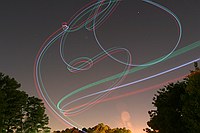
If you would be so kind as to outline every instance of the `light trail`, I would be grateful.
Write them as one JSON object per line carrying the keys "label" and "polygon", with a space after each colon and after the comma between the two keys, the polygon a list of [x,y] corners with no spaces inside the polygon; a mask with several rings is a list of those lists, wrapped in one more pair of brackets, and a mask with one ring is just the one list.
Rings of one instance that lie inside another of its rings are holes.
{"label": "light trail", "polygon": [[[126,87],[132,85],[148,80],[162,75],[176,70],[191,64],[195,62],[200,61],[200,58],[196,59],[181,65],[170,69],[156,74],[150,76],[142,79],[138,80],[125,84],[121,85],[111,88],[104,90],[94,93],[78,98],[69,102],[62,107],[63,108],[73,103],[84,99],[89,97],[97,95],[103,93],[115,90]],[[65,111],[67,110],[63,110],[58,107],[60,106],[57,106],[60,110]],[[80,111],[82,111],[81,109]]]}
{"label": "light trail", "polygon": [[[183,75],[185,76],[182,76],[178,78],[172,79],[174,80],[169,80],[159,84],[144,88],[135,90],[131,92],[125,93],[121,95],[115,96],[108,98],[103,99],[96,102],[97,103],[100,104],[98,103],[102,103],[110,101],[115,100],[126,97],[131,96],[136,94],[141,93],[152,90],[156,89],[169,83],[171,83],[182,79],[188,75]],[[64,116],[75,116],[83,112],[84,111],[80,111],[76,112],[76,110],[85,106],[88,106],[88,104],[92,104],[91,105],[95,104],[95,102],[91,102],[93,103],[87,103],[73,107],[66,110],[65,110],[64,114],[66,115]],[[64,108],[67,106],[65,105],[63,106],[61,107]]]}
{"label": "light trail", "polygon": [[[68,94],[64,97],[58,102],[57,106],[59,109],[60,104],[66,99],[77,93],[81,92],[82,91],[98,85],[104,83],[115,79],[120,77],[121,73],[114,75],[110,77],[103,79],[99,81],[95,82],[92,83],[82,87]],[[174,52],[171,56],[167,58],[167,60],[175,57],[191,50],[200,46],[200,41],[197,42],[192,44],[178,50]],[[150,66],[137,66],[139,67],[132,68],[129,72],[128,74],[131,74],[144,69],[148,68]],[[162,57],[159,58],[155,60],[157,60],[161,59]],[[154,62],[154,60],[152,61],[150,62]]]}
{"label": "light trail", "polygon": [[[158,63],[166,61],[184,53],[188,52],[200,46],[200,41],[197,42],[177,50],[179,44],[182,36],[182,30],[181,23],[176,15],[172,11],[165,7],[157,3],[150,0],[142,0],[143,2],[161,10],[167,13],[174,18],[177,25],[178,37],[177,41],[174,47],[168,54],[161,57],[148,62],[144,64],[132,64],[132,56],[128,49],[122,48],[111,48],[106,50],[102,45],[96,33],[96,31],[112,14],[117,8],[119,4],[121,4],[123,0],[94,0],[81,9],[67,22],[63,23],[62,27],[55,32],[47,38],[38,52],[34,64],[34,81],[37,91],[39,95],[45,102],[48,106],[50,110],[54,112],[58,117],[71,126],[78,127],[82,126],[67,117],[64,116],[67,111],[67,116],[76,114],[86,110],[98,103],[102,102],[104,97],[110,94],[112,90],[113,91],[125,87],[148,80],[176,70],[186,66],[192,63],[200,60],[200,58],[191,61],[176,67],[170,69],[147,77],[142,79],[138,80],[125,84],[120,85],[121,83],[128,74],[132,74],[138,71],[140,71]],[[77,89],[66,95],[65,95],[56,105],[48,94],[44,85],[41,73],[41,66],[43,58],[48,50],[59,39],[61,39],[60,44],[60,51],[59,49],[60,56],[64,64],[70,72],[76,73],[81,71],[88,70],[95,64],[104,59],[108,57],[124,65],[124,71],[122,72],[98,81],[92,83]],[[69,34],[71,34],[81,29],[84,28],[89,31],[93,32],[94,37],[98,46],[102,49],[102,52],[91,58],[87,57],[80,57],[75,59],[68,63],[69,62],[65,59],[65,55],[64,51],[66,40]],[[116,80],[111,86],[106,89],[80,97],[65,104],[61,108],[61,104],[70,97],[80,92],[90,88],[116,79]],[[97,96],[79,108],[74,111],[73,109],[63,110],[67,107],[73,103],[92,96]],[[127,56],[127,61],[125,62],[117,59],[112,55],[120,52],[124,52]],[[131,69],[134,65],[135,67]]]}

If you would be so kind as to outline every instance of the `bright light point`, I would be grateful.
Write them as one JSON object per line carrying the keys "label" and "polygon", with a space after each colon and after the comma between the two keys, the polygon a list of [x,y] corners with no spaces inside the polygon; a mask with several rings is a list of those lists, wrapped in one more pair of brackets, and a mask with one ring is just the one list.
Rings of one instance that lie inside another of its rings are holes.
{"label": "bright light point", "polygon": [[69,29],[69,25],[68,27],[67,22],[63,22],[62,25],[63,30],[65,31]]}

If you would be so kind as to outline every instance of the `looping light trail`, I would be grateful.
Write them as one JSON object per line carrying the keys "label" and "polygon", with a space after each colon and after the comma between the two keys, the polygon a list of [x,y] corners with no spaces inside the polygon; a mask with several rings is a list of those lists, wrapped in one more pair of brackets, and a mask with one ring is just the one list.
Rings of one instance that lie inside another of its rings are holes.
{"label": "looping light trail", "polygon": [[[147,68],[158,63],[163,62],[182,54],[196,48],[200,46],[200,42],[197,42],[177,50],[177,48],[181,40],[182,34],[182,28],[181,23],[176,15],[172,11],[165,7],[157,3],[150,0],[142,0],[143,2],[152,6],[165,12],[174,18],[174,20],[177,25],[178,36],[177,41],[174,46],[169,53],[161,57],[148,62],[143,64],[134,64],[132,61],[132,56],[128,49],[122,48],[117,48],[117,47],[106,49],[102,46],[102,42],[98,38],[96,31],[112,14],[122,2],[124,0],[95,0],[84,7],[77,12],[68,22],[64,22],[60,28],[47,38],[38,52],[35,60],[34,67],[34,80],[37,91],[39,95],[46,103],[51,110],[59,117],[65,122],[70,125],[76,127],[80,127],[80,125],[75,122],[67,116],[72,116],[84,111],[101,102],[107,96],[113,91],[119,89],[151,79],[162,75],[181,68],[188,65],[192,63],[200,60],[200,58],[191,61],[181,65],[159,73],[137,80],[131,82],[126,84],[121,84],[128,74],[132,74],[136,72]],[[46,53],[54,44],[60,38],[60,50],[59,48],[60,57],[66,66],[68,71],[75,74],[79,72],[88,70],[94,66],[97,63],[108,57],[114,60],[119,63],[124,65],[124,70],[120,73],[114,75],[89,84],[80,88],[75,89],[70,93],[67,94],[56,103],[54,102],[48,94],[42,78],[41,69],[42,60]],[[69,63],[66,59],[67,56],[64,51],[66,42],[68,35],[74,33],[83,28],[84,28],[93,33],[94,38],[96,41],[97,45],[101,48],[102,52],[93,57],[80,57],[73,60]],[[70,101],[65,104],[63,102],[67,100],[74,95],[90,88],[112,80],[116,81],[106,89],[93,93],[88,94],[86,95]],[[95,97],[82,106],[77,107],[73,109],[68,108],[68,106],[74,103],[87,98],[96,96]],[[112,56],[120,53],[125,54],[127,58],[125,62],[118,59]]]}

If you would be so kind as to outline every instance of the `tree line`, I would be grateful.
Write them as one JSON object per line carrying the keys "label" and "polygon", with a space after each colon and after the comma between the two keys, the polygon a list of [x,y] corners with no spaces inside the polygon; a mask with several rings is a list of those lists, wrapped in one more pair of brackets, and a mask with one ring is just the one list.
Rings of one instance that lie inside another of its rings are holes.
{"label": "tree line", "polygon": [[99,124],[91,128],[84,128],[81,130],[80,130],[76,128],[66,128],[65,130],[59,131],[55,131],[52,133],[130,133],[132,132],[128,129],[124,128],[113,128],[113,129],[109,127],[109,126],[102,123]]}

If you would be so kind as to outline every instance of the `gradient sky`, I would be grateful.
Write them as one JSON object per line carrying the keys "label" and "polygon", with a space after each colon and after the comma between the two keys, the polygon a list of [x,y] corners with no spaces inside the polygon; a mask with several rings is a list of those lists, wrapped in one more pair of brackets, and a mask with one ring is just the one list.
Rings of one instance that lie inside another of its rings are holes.
{"label": "gradient sky", "polygon": [[[36,0],[24,1],[26,0],[14,1],[1,1],[0,8],[0,71],[15,78],[22,84],[22,90],[26,91],[29,95],[38,97],[34,83],[33,76],[33,68],[36,55],[45,39],[55,31],[61,27],[63,22],[68,21],[77,11],[92,0]],[[141,64],[147,62],[165,55],[175,46],[178,36],[177,25],[173,18],[165,12],[140,0],[123,0],[109,19],[96,31],[102,46],[106,49],[113,47],[122,47],[128,49],[132,55],[132,62],[136,64]],[[131,129],[135,133],[141,133],[143,128],[147,127],[146,122],[149,120],[148,111],[153,109],[152,100],[153,96],[160,87],[155,85],[167,82],[174,79],[180,78],[189,73],[189,70],[194,69],[192,64],[185,67],[169,73],[143,82],[119,89],[111,93],[107,98],[115,97],[126,93],[133,94],[128,96],[113,100],[100,103],[86,111],[76,116],[70,117],[79,124],[86,127],[91,127],[101,122],[105,123],[112,127],[126,127]],[[90,69],[76,74],[70,73],[66,68],[59,55],[59,39],[46,53],[42,62],[41,67],[43,81],[49,95],[55,103],[65,95],[83,86],[116,74],[122,72],[125,66],[118,63],[110,58],[106,58],[95,65]],[[183,35],[177,50],[200,40],[200,0],[153,0],[166,7],[173,12],[179,19],[182,25]],[[65,57],[68,62],[82,56],[86,56],[91,58],[102,51],[97,45],[94,38],[93,33],[84,29],[82,29],[76,32],[70,33],[66,40]],[[199,58],[200,49],[199,47],[188,52],[166,61],[159,63],[148,68],[129,75],[126,78],[121,84],[127,83],[141,79],[180,65],[195,59]],[[114,82],[112,81],[101,85],[93,87],[74,96],[65,102],[66,103],[81,96],[108,88]],[[48,111],[47,112],[50,118],[50,126],[53,130],[58,129],[64,129],[68,126],[58,119]],[[125,61],[127,56],[122,53],[118,53],[115,57]],[[75,106],[82,104],[90,99],[86,99],[73,105]],[[146,88],[149,89],[143,92],[141,90]]]}

